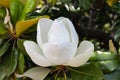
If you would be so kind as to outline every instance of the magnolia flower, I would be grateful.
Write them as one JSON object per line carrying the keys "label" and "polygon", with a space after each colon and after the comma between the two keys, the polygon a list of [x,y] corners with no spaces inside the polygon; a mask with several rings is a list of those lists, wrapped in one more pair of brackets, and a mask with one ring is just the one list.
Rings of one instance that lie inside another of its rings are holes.
{"label": "magnolia flower", "polygon": [[44,66],[45,67],[55,65],[60,65],[76,67],[80,66],[86,63],[92,54],[94,50],[94,46],[91,42],[87,41],[82,41],[79,46],[78,43],[78,36],[72,23],[68,18],[61,17],[59,18],[54,20],[54,21],[50,19],[43,18],[39,20],[37,27],[37,43],[36,43],[32,41],[25,41],[24,44],[26,50],[28,54],[34,63],[40,66]]}

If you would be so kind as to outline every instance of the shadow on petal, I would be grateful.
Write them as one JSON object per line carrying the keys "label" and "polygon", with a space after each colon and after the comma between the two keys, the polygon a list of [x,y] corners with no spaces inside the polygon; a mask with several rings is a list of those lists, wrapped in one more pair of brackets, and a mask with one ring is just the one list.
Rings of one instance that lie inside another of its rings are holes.
{"label": "shadow on petal", "polygon": [[26,51],[34,63],[40,66],[43,66],[48,67],[46,66],[51,66],[51,65],[44,56],[40,48],[35,42],[31,41],[25,41],[24,44]]}

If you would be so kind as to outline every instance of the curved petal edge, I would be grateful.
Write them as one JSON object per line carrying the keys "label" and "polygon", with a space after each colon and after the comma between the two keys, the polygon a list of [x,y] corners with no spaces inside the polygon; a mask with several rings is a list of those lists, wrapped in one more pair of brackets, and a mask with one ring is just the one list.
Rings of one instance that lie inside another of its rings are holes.
{"label": "curved petal edge", "polygon": [[53,65],[51,64],[50,64],[44,56],[40,48],[35,42],[31,41],[25,41],[24,44],[25,49],[28,54],[34,63],[40,66],[44,66],[45,67]]}
{"label": "curved petal edge", "polygon": [[86,63],[92,55],[94,50],[94,45],[89,41],[82,41],[78,48],[76,55],[68,62],[68,65],[74,67],[78,67]]}

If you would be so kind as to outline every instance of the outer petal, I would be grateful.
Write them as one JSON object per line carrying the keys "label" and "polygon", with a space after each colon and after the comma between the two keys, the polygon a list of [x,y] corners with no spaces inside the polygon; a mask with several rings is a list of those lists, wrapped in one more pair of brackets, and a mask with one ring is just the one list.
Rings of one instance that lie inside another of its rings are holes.
{"label": "outer petal", "polygon": [[53,41],[59,41],[70,42],[70,37],[68,32],[66,28],[63,23],[63,22],[57,20],[56,19],[53,23],[48,35],[49,41],[55,42]]}
{"label": "outer petal", "polygon": [[24,44],[26,50],[28,54],[34,63],[40,66],[50,66],[53,65],[49,63],[42,53],[41,49],[39,47],[35,42],[31,41],[25,41]]}
{"label": "outer petal", "polygon": [[80,47],[79,45],[77,53],[68,63],[68,65],[73,67],[77,67],[82,65],[86,63],[92,54],[94,50],[94,46],[91,42],[87,41],[83,41],[82,43],[81,41]]}
{"label": "outer petal", "polygon": [[70,35],[71,42],[76,45],[78,45],[78,41],[79,43],[77,32],[75,30],[74,26],[70,20],[67,18],[62,17],[58,18],[58,20],[63,22],[68,31]]}
{"label": "outer petal", "polygon": [[52,25],[53,21],[49,19],[45,18],[43,18],[39,20],[37,27],[37,42],[39,45],[40,47],[43,43],[48,42],[48,33]]}
{"label": "outer petal", "polygon": [[63,65],[67,63],[75,54],[76,53],[76,49],[77,47],[70,43],[65,42],[67,43],[63,42],[50,42],[45,44],[44,44],[42,49],[43,49],[44,54],[45,56],[48,60],[49,61],[53,64],[56,65]]}

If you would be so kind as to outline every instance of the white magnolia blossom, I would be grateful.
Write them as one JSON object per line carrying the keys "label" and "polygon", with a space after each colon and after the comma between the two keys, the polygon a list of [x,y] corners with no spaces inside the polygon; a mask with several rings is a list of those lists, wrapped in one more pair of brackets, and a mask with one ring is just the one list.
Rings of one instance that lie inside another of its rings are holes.
{"label": "white magnolia blossom", "polygon": [[91,42],[87,41],[82,41],[78,47],[78,36],[72,23],[68,18],[61,17],[59,18],[54,20],[54,21],[50,19],[44,18],[40,19],[37,26],[37,43],[36,43],[32,41],[25,41],[24,44],[26,50],[28,54],[34,63],[40,66],[44,66],[45,67],[55,65],[60,65],[76,67],[80,66],[86,63],[92,54],[94,50],[94,46]]}

